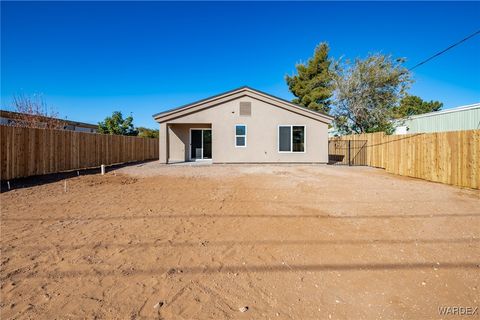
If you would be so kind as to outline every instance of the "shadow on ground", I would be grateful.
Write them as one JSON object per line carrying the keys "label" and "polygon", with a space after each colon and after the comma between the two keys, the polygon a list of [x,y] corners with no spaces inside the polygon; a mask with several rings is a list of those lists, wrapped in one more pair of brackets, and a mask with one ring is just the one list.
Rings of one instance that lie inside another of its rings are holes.
{"label": "shadow on ground", "polygon": [[157,275],[168,274],[172,276],[187,274],[215,274],[238,273],[254,273],[303,272],[307,271],[314,272],[347,271],[387,271],[408,270],[439,269],[480,270],[480,261],[475,262],[459,262],[455,263],[445,262],[432,263],[428,262],[424,263],[376,263],[354,264],[323,264],[301,265],[279,264],[281,265],[252,265],[213,267],[206,266],[186,267],[179,267],[171,268],[165,267],[146,269],[137,269],[131,268],[124,270],[77,270],[44,272],[34,272],[28,275],[27,278],[69,278],[96,277],[121,276],[125,277],[143,275]]}
{"label": "shadow on ground", "polygon": [[[3,180],[0,183],[0,193],[2,193],[17,189],[27,188],[46,184],[53,183],[67,179],[73,178],[79,176],[100,174],[100,167],[95,168],[76,170],[66,172],[43,175],[34,176],[9,180],[8,182]],[[107,172],[122,168],[128,166],[145,164],[146,163],[155,161],[157,160],[151,160],[147,161],[133,162],[131,163],[107,166],[106,171]]]}
{"label": "shadow on ground", "polygon": [[117,248],[122,249],[126,249],[130,248],[134,249],[143,248],[143,249],[169,247],[173,248],[178,247],[219,247],[242,246],[306,246],[304,245],[315,246],[348,245],[357,245],[359,246],[370,245],[423,244],[449,244],[480,243],[480,238],[465,238],[443,239],[377,239],[333,240],[262,240],[240,241],[211,241],[207,240],[179,242],[167,241],[142,242],[130,243],[105,243],[101,242],[93,243],[86,243],[73,245],[55,244],[48,246],[27,245],[20,248],[15,248],[16,251],[36,251],[49,250],[53,248],[60,250],[70,250],[89,249],[93,250]]}
{"label": "shadow on ground", "polygon": [[480,217],[480,213],[437,214],[436,212],[431,214],[408,214],[386,215],[330,215],[326,214],[322,215],[301,215],[263,214],[259,215],[251,214],[207,214],[203,215],[197,214],[192,215],[186,214],[143,215],[137,216],[117,216],[95,217],[87,218],[79,216],[53,217],[46,217],[38,218],[34,217],[30,218],[4,217],[1,221],[39,222],[63,222],[72,221],[77,222],[100,221],[133,220],[156,219],[205,219],[218,218],[222,219],[243,218],[250,218],[254,219],[261,218],[266,218],[295,219],[302,218],[325,219],[351,219],[355,220],[360,219],[401,219],[424,218],[435,218]]}

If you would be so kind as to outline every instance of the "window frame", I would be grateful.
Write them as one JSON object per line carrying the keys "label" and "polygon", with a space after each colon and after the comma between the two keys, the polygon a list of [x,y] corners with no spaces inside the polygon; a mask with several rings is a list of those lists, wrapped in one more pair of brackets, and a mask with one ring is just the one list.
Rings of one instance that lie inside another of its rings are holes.
{"label": "window frame", "polygon": [[[247,146],[247,134],[248,130],[247,129],[247,125],[245,124],[235,124],[234,128],[235,132],[234,137],[234,144],[235,148],[246,148]],[[243,135],[237,135],[237,126],[243,126],[245,129],[245,134]],[[244,145],[237,145],[237,137],[244,137],[245,143]]]}
{"label": "window frame", "polygon": [[[277,126],[277,152],[280,153],[296,153],[294,154],[301,153],[306,153],[307,147],[307,134],[306,125],[301,125],[295,124],[297,125],[283,124]],[[293,127],[303,127],[304,129],[304,146],[303,151],[293,151]],[[290,151],[280,151],[280,127],[290,127]]]}

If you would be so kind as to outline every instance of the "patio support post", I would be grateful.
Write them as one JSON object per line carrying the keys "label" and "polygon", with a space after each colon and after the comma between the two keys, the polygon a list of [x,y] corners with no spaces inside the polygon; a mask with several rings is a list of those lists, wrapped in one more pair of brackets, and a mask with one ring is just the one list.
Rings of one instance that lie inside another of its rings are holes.
{"label": "patio support post", "polygon": [[167,123],[160,123],[159,134],[159,159],[160,163],[162,163],[166,164],[168,161],[168,136]]}

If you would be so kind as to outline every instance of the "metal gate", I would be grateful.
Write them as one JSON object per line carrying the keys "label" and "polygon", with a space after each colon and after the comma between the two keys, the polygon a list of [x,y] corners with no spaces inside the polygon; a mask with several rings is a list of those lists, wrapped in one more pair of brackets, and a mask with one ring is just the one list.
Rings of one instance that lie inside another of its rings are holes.
{"label": "metal gate", "polygon": [[366,148],[367,140],[334,140],[329,140],[329,164],[339,165],[360,166],[367,166],[367,157]]}

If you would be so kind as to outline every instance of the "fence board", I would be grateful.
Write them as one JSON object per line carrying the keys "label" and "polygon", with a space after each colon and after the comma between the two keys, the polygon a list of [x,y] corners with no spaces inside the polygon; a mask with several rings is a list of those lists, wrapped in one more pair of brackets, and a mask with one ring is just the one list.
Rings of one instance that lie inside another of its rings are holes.
{"label": "fence board", "polygon": [[368,166],[383,168],[388,172],[401,175],[419,178],[427,180],[476,189],[480,189],[480,130],[459,131],[435,133],[398,135],[386,135],[382,133],[359,134],[332,138],[329,140],[367,140],[367,162]]}
{"label": "fence board", "polygon": [[97,167],[103,164],[108,165],[139,161],[158,159],[159,155],[159,139],[123,136],[118,136],[59,130],[0,126],[0,180],[7,180],[24,177]]}

